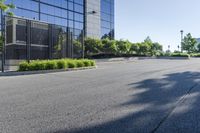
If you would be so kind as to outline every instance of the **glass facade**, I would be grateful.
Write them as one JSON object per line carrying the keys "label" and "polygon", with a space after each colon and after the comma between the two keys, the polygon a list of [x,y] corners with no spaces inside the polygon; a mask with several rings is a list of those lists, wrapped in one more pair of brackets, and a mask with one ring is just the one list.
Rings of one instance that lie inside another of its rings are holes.
{"label": "glass facade", "polygon": [[17,16],[24,17],[26,18],[43,21],[52,24],[68,27],[70,27],[73,31],[74,38],[76,38],[81,34],[81,30],[83,30],[84,26],[84,0],[8,0],[5,2],[9,3],[13,3],[16,7],[13,11],[16,17]]}
{"label": "glass facade", "polygon": [[[52,24],[54,24],[71,28],[74,36],[74,38],[79,38],[77,37],[81,34],[81,30],[85,29],[84,28],[84,21],[85,11],[84,13],[85,4],[87,0],[8,0],[5,2],[9,3],[13,3],[17,8],[13,10],[14,14],[17,16],[23,17],[31,19],[43,21]],[[114,0],[100,0],[100,16],[101,22],[100,26],[101,32],[100,38],[105,38],[109,37],[110,39],[114,39]]]}
{"label": "glass facade", "polygon": [[[6,17],[5,21],[1,21],[5,28],[5,35],[6,39],[5,50],[5,57],[8,61],[12,60],[17,61],[15,60],[44,59],[71,58],[81,58],[84,52],[83,49],[83,42],[84,34],[90,31],[92,33],[98,33],[96,37],[103,38],[107,38],[114,39],[114,0],[51,0],[7,0],[6,3],[13,3],[16,7],[16,9],[12,9],[12,12],[16,15],[13,17]],[[96,14],[90,14],[95,10]],[[89,27],[86,31],[86,24]]]}
{"label": "glass facade", "polygon": [[114,39],[114,0],[101,0],[101,38],[107,38]]}

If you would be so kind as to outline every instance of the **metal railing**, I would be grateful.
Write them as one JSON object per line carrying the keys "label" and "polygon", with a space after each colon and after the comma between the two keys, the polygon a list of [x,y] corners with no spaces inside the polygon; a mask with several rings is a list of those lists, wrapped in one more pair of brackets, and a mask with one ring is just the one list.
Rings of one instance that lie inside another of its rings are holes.
{"label": "metal railing", "polygon": [[[41,59],[48,59],[71,58],[82,58],[84,55],[84,30],[76,30],[71,28],[58,25],[51,24],[44,22],[33,20],[17,17],[4,16],[3,22],[2,34],[5,40],[4,48],[3,52],[4,56],[2,56],[3,65],[9,66],[18,65],[20,61],[28,60],[26,61]],[[74,31],[76,33],[76,37],[75,35]],[[79,33],[77,37],[77,32]]]}

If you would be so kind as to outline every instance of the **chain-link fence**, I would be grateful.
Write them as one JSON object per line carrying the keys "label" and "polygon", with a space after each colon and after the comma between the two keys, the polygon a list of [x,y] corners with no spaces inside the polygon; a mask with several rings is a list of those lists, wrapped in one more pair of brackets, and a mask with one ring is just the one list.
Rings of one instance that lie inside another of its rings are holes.
{"label": "chain-link fence", "polygon": [[70,28],[38,21],[34,20],[30,20],[22,18],[14,17],[10,17],[6,16],[4,19],[5,23],[4,28],[5,43],[4,48],[4,55],[5,62],[4,60],[5,65],[16,65],[21,61],[27,60],[46,59],[72,58],[81,58],[84,54],[83,45],[84,31],[82,30],[77,30]]}

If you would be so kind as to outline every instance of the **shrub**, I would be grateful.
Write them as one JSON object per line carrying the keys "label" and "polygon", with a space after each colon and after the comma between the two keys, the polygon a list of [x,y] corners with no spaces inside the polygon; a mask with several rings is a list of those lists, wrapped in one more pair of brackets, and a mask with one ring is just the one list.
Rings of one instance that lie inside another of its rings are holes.
{"label": "shrub", "polygon": [[45,65],[45,69],[48,70],[56,69],[57,67],[56,61],[52,60],[53,61],[48,60],[50,61],[46,61]]}
{"label": "shrub", "polygon": [[67,61],[68,68],[75,68],[76,67],[76,63],[74,61],[70,60],[71,61]]}
{"label": "shrub", "polygon": [[90,60],[83,60],[84,66],[86,67],[91,66]]}
{"label": "shrub", "polygon": [[29,63],[27,62],[21,62],[19,65],[19,71],[27,71],[29,66]]}
{"label": "shrub", "polygon": [[32,61],[29,65],[29,70],[33,71],[36,70],[45,70],[45,63],[41,61],[37,60],[38,61]]}
{"label": "shrub", "polygon": [[195,53],[197,54],[191,54],[192,57],[200,57],[200,53]]}
{"label": "shrub", "polygon": [[174,57],[188,57],[189,59],[190,55],[186,53],[172,53],[171,56]]}
{"label": "shrub", "polygon": [[80,67],[84,67],[85,66],[82,60],[76,60],[75,62],[77,67],[80,68]]}
{"label": "shrub", "polygon": [[66,69],[67,68],[67,64],[65,60],[58,60],[57,63],[57,68],[60,69]]}
{"label": "shrub", "polygon": [[95,66],[96,65],[95,61],[91,60],[90,61],[90,66]]}
{"label": "shrub", "polygon": [[30,63],[26,62],[21,62],[19,65],[18,71],[28,71],[41,70],[45,70],[60,69],[73,68],[80,67],[78,68],[83,67],[93,66],[95,65],[95,61],[89,60],[85,59],[87,60],[79,60],[65,59],[62,59],[58,60],[39,60],[31,61]]}

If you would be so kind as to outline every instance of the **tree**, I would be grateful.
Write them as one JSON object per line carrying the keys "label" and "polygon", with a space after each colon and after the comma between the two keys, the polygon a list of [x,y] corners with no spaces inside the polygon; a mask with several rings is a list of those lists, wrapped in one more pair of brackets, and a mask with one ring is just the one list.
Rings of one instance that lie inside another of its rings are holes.
{"label": "tree", "polygon": [[132,54],[134,54],[132,53],[138,54],[140,47],[140,43],[132,43],[131,46],[130,50]]}
{"label": "tree", "polygon": [[143,41],[140,45],[139,52],[139,54],[144,55],[148,55],[148,53],[151,48],[149,44],[144,42]]}
{"label": "tree", "polygon": [[152,41],[150,37],[148,35],[144,41],[145,43],[152,44]]}
{"label": "tree", "polygon": [[197,46],[197,52],[200,52],[200,43],[198,43]]}
{"label": "tree", "polygon": [[156,55],[161,52],[162,52],[163,48],[162,45],[158,44],[160,43],[154,42],[156,43],[152,43],[150,52],[152,56],[153,55]]}
{"label": "tree", "polygon": [[86,38],[84,42],[85,46],[85,52],[87,55],[90,54],[97,54],[101,52],[103,47],[102,48],[102,44],[101,40],[93,38]]}
{"label": "tree", "polygon": [[117,50],[116,41],[115,40],[111,40],[107,38],[102,40],[103,50],[106,54],[116,54]]}
{"label": "tree", "polygon": [[6,0],[0,0],[0,9],[4,12],[8,14],[6,15],[13,16],[14,15],[13,12],[10,11],[10,9],[14,9],[15,7],[16,6],[12,3],[8,4],[5,4]]}
{"label": "tree", "polygon": [[182,44],[182,49],[188,52],[189,53],[195,52],[195,46],[197,42],[195,38],[194,39],[190,33],[188,33],[184,38]]}
{"label": "tree", "polygon": [[117,49],[118,53],[119,54],[125,54],[129,53],[131,47],[131,43],[127,40],[126,41],[122,40],[118,40],[120,41],[116,41],[116,43],[118,50]]}
{"label": "tree", "polygon": [[[12,9],[16,8],[15,7],[13,3],[7,4],[5,4],[6,0],[0,0],[0,8],[5,14],[6,12],[8,16],[13,16],[14,15],[12,11],[11,13],[9,10]],[[1,34],[0,37],[0,51],[2,51],[4,39],[4,36],[3,38]]]}

